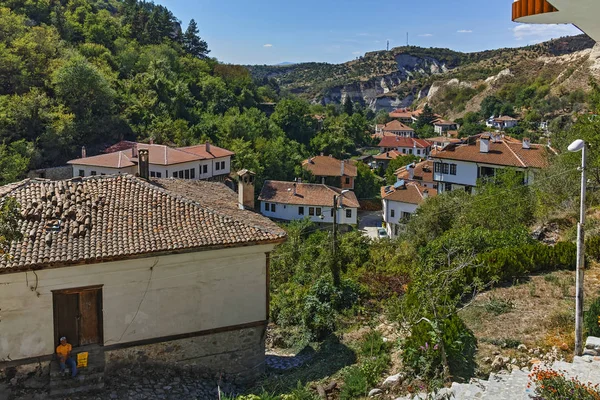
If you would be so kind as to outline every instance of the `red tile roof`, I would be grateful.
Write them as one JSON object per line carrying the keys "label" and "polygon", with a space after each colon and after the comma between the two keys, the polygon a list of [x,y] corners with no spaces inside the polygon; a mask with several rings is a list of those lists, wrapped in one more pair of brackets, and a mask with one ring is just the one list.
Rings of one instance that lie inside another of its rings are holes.
{"label": "red tile roof", "polygon": [[[22,219],[18,222],[18,228],[23,235],[21,240],[11,242],[8,251],[9,257],[0,257],[0,273],[14,271],[97,263],[183,251],[198,251],[225,246],[241,246],[282,241],[285,237],[285,231],[248,220],[243,215],[231,213],[228,208],[217,208],[216,204],[208,204],[159,187],[150,182],[128,175],[80,177],[64,181],[51,181],[43,179],[29,179],[10,185],[0,187],[0,200],[7,197],[13,197],[20,203]],[[216,191],[225,191],[221,188],[210,187]]]}
{"label": "red tile roof", "polygon": [[[228,150],[213,145],[209,145],[209,151],[206,151],[206,144],[180,148],[174,148],[164,145],[139,143],[123,141],[113,146],[109,147],[106,154],[76,159],[68,161],[68,164],[75,165],[85,165],[96,166],[120,169],[137,165],[137,155],[134,155],[133,148],[142,149],[148,149],[150,164],[159,165],[172,165],[189,162],[225,157],[235,154]],[[112,151],[112,150],[125,148],[125,150]]]}
{"label": "red tile roof", "polygon": [[404,124],[397,120],[394,120],[384,125],[381,129],[384,131],[395,131],[410,132],[414,132],[414,129]]}
{"label": "red tile roof", "polygon": [[[430,159],[422,162],[416,163],[413,173],[413,179],[411,180],[420,181],[426,183],[434,183],[433,176],[433,163]],[[398,179],[410,180],[410,174],[405,165],[394,172]]]}
{"label": "red tile roof", "polygon": [[[287,204],[317,206],[333,206],[333,195],[341,195],[341,189],[336,188],[322,184],[296,183],[296,193],[294,196],[294,182],[276,181],[265,181],[258,200],[283,204]],[[348,191],[342,198],[344,207],[357,208],[361,208],[354,192]]]}
{"label": "red tile roof", "polygon": [[378,145],[378,147],[389,148],[395,148],[399,147],[412,148],[416,145],[416,147],[421,148],[426,148],[431,147],[431,143],[426,140],[422,139],[413,138],[396,136],[384,136]]}
{"label": "red tile roof", "polygon": [[425,201],[429,197],[433,197],[437,196],[437,192],[435,189],[425,188],[416,183],[410,182],[398,188],[394,188],[394,186],[389,186],[381,187],[381,197],[386,200],[419,205]]}
{"label": "red tile roof", "polygon": [[555,150],[546,146],[535,144],[531,144],[529,149],[523,149],[521,142],[510,141],[502,139],[494,142],[490,139],[489,152],[485,153],[480,152],[480,138],[476,139],[464,144],[450,145],[435,154],[435,158],[482,163],[523,168],[544,168],[548,166],[548,156],[551,154],[557,154]]}
{"label": "red tile roof", "polygon": [[343,161],[329,156],[316,156],[302,161],[302,167],[306,170],[310,171],[314,176],[322,176],[341,177],[342,162],[344,162],[344,176],[355,177],[357,176],[357,165],[350,163],[348,159]]}
{"label": "red tile roof", "polygon": [[391,150],[393,151],[384,152],[374,156],[373,158],[377,160],[391,160],[395,159],[400,156],[406,156],[406,154],[403,154],[395,150]]}

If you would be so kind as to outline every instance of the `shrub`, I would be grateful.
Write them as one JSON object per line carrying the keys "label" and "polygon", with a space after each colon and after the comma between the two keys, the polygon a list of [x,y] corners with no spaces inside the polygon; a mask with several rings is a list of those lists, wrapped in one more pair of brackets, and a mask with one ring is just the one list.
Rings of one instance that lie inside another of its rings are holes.
{"label": "shrub", "polygon": [[352,366],[354,367],[349,368],[344,378],[344,384],[340,393],[340,400],[352,400],[357,398],[364,397],[368,394],[369,383],[367,377],[361,368],[357,366]]}
{"label": "shrub", "polygon": [[600,261],[600,236],[591,236],[593,237],[589,237],[586,241],[586,253],[589,257],[595,261]]}
{"label": "shrub", "polygon": [[390,348],[390,343],[383,340],[383,335],[378,331],[374,330],[367,333],[363,338],[359,350],[360,355],[364,357],[378,357],[387,356]]}
{"label": "shrub", "polygon": [[510,312],[514,307],[514,303],[510,300],[503,299],[492,296],[488,302],[484,306],[487,312],[496,316],[506,313]]}
{"label": "shrub", "polygon": [[[593,385],[590,383],[583,383],[574,378],[567,379],[564,374],[550,369],[545,370],[539,367],[535,367],[529,376],[535,386],[536,395],[543,399],[548,400],[579,399],[577,400],[596,400],[600,399],[600,392],[597,385]],[[528,387],[531,387],[531,383],[528,383]]]}
{"label": "shrub", "polygon": [[478,343],[473,333],[456,314],[442,321],[440,328],[441,338],[437,336],[431,325],[426,322],[422,322],[412,327],[410,337],[404,341],[402,358],[405,366],[409,367],[418,375],[424,378],[435,379],[442,375],[443,369],[441,351],[437,343],[443,341],[450,374],[457,377],[464,377],[471,376],[474,370],[474,357]]}
{"label": "shrub", "polygon": [[600,326],[599,322],[600,312],[600,296],[594,300],[594,301],[590,306],[588,311],[584,314],[584,323],[586,330],[588,336],[600,337]]}

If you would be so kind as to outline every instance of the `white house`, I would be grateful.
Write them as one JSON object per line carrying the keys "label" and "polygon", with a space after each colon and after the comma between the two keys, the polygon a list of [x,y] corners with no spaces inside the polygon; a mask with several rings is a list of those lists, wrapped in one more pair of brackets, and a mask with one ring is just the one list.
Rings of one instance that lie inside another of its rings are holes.
{"label": "white house", "polygon": [[[264,364],[264,338],[268,317],[269,255],[276,245],[285,240],[285,232],[260,215],[239,209],[236,194],[220,183],[190,181],[185,195],[166,188],[180,181],[153,182],[124,174],[79,178],[63,181],[29,179],[0,188],[0,202],[11,196],[20,203],[22,219],[17,223],[23,239],[10,243],[7,252],[11,257],[0,258],[0,303],[2,307],[0,351],[0,368],[9,360],[13,363],[49,362],[61,336],[66,336],[77,354],[80,346],[98,349],[108,363],[123,364],[144,357],[148,362],[188,364],[217,375],[253,377],[259,375]],[[214,193],[215,202],[203,197],[205,192]]]}
{"label": "white house", "polygon": [[415,132],[412,128],[397,120],[395,120],[383,125],[376,125],[376,137],[382,137],[392,135],[404,137],[415,137]]}
{"label": "white house", "polygon": [[451,144],[455,144],[460,143],[463,141],[461,139],[444,136],[442,136],[438,137],[428,138],[427,140],[432,143],[432,147],[437,150],[440,150]]}
{"label": "white house", "polygon": [[420,156],[425,158],[430,154],[432,145],[429,141],[410,137],[392,136],[384,136],[378,145],[381,153],[389,152],[394,150],[404,155],[413,155]]}
{"label": "white house", "polygon": [[434,163],[434,172],[433,179],[438,185],[438,193],[454,190],[465,190],[469,192],[478,185],[478,180],[495,176],[498,170],[506,168],[512,168],[523,173],[524,183],[529,184],[533,182],[535,171],[547,167],[549,154],[557,154],[555,150],[547,146],[531,144],[529,139],[525,139],[521,142],[496,134],[484,134],[471,138],[464,143],[450,145],[440,151],[436,152],[432,159]]}
{"label": "white house", "polygon": [[440,135],[444,135],[449,131],[453,131],[458,129],[458,128],[457,124],[451,121],[444,120],[442,119],[437,119],[433,124],[435,133]]}
{"label": "white house", "polygon": [[[322,184],[314,184],[277,181],[265,181],[258,200],[261,202],[260,211],[264,216],[278,220],[290,221],[308,218],[314,223],[333,223],[335,211],[338,224],[357,225],[357,213],[360,206],[355,194],[351,191],[344,191],[340,189]],[[334,196],[341,196],[341,203],[338,199],[337,210],[333,207]]]}
{"label": "white house", "polygon": [[320,155],[312,157],[302,162],[302,168],[310,172],[315,177],[319,179],[321,183],[330,185],[345,189],[354,189],[355,180],[357,176],[357,166],[349,160],[339,160],[331,156]]}
{"label": "white house", "polygon": [[82,177],[100,175],[127,174],[133,174],[137,171],[138,155],[139,150],[145,149],[149,150],[150,164],[150,178],[166,178],[171,177],[183,179],[202,180],[222,180],[228,176],[231,170],[231,158],[234,153],[228,150],[220,148],[209,143],[187,147],[175,148],[163,145],[138,143],[126,141],[122,141],[108,148],[105,154],[87,157],[85,148],[82,148],[82,157],[68,162],[73,168],[73,177]]}
{"label": "white house", "polygon": [[491,116],[486,122],[486,126],[492,128],[503,130],[517,126],[519,120],[509,116],[503,116],[497,117]]}
{"label": "white house", "polygon": [[406,182],[401,180],[392,186],[381,187],[382,207],[383,220],[389,237],[394,238],[404,231],[404,226],[422,203],[430,196],[436,196],[437,192],[433,189],[427,188],[415,182]]}

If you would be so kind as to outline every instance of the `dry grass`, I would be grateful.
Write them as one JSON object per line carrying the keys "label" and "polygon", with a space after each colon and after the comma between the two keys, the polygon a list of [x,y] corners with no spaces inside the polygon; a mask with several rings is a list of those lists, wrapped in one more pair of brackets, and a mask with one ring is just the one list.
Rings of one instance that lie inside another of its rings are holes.
{"label": "dry grass", "polygon": [[[462,311],[460,315],[474,332],[480,343],[478,355],[479,361],[485,357],[493,357],[493,353],[500,350],[503,342],[508,343],[508,347],[515,347],[519,343],[523,343],[529,348],[533,347],[550,348],[554,346],[562,346],[565,342],[571,351],[573,347],[574,314],[575,302],[575,273],[571,271],[560,271],[547,274],[534,276],[510,286],[495,288],[478,296],[472,306]],[[600,295],[600,266],[595,265],[585,273],[585,291],[586,305]],[[516,351],[503,349],[502,353],[509,356]]]}

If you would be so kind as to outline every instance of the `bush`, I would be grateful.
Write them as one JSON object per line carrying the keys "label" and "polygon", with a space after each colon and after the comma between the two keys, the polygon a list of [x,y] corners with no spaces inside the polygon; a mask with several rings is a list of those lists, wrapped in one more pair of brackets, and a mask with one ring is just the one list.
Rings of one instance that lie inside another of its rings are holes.
{"label": "bush", "polygon": [[586,241],[586,254],[592,259],[597,262],[599,262],[600,260],[600,236],[591,236],[593,237],[589,237]]}
{"label": "bush", "polygon": [[344,378],[344,384],[340,393],[340,400],[353,400],[357,398],[364,397],[368,394],[369,384],[367,377],[361,368],[357,366],[352,366],[354,367],[349,368]]}
{"label": "bush", "polygon": [[535,393],[541,398],[547,400],[560,400],[567,399],[590,400],[595,400],[600,399],[600,393],[597,386],[594,386],[590,383],[583,383],[575,378],[569,379],[562,373],[549,369],[547,371],[536,366],[529,376],[536,386]]}
{"label": "bush", "polygon": [[424,321],[412,327],[410,337],[404,341],[402,358],[405,366],[411,368],[416,375],[434,380],[442,375],[443,369],[441,353],[438,343],[442,340],[445,348],[449,371],[452,376],[465,378],[473,374],[475,365],[474,358],[477,346],[477,342],[473,333],[456,314],[441,322],[439,329],[442,338],[438,338],[431,325]]}
{"label": "bush", "polygon": [[510,312],[514,307],[514,303],[510,300],[503,299],[499,298],[493,296],[484,306],[487,312],[496,316],[506,313]]}
{"label": "bush", "polygon": [[584,314],[584,323],[586,330],[588,336],[600,337],[600,326],[599,322],[600,312],[600,296],[594,300],[594,301],[590,306],[588,311]]}

